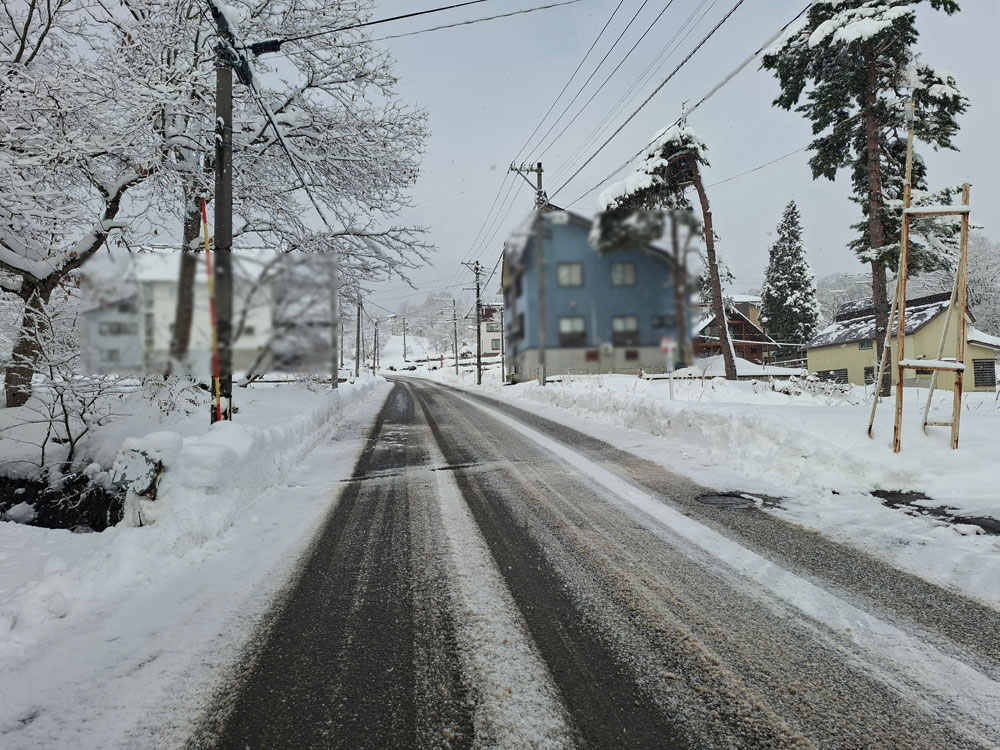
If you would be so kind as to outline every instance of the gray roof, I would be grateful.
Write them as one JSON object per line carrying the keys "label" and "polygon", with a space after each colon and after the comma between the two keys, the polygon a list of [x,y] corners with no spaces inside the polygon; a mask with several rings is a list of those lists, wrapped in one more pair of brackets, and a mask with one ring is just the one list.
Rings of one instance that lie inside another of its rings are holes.
{"label": "gray roof", "polygon": [[[876,332],[875,318],[871,307],[855,310],[842,308],[838,313],[838,319],[817,334],[804,348],[809,349],[874,339]],[[926,325],[932,320],[947,309],[950,301],[950,294],[946,293],[911,300],[907,302],[906,313],[905,335],[911,335]],[[894,325],[892,335],[896,335],[898,326]],[[847,317],[853,313],[854,317]]]}

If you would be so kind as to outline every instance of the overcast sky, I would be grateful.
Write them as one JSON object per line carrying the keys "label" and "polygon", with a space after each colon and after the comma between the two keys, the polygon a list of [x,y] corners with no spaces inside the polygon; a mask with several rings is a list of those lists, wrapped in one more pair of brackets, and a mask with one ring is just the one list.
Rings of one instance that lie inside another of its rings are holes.
{"label": "overcast sky", "polygon": [[[502,252],[503,239],[534,205],[529,185],[506,171],[614,10],[618,0],[581,0],[576,4],[383,42],[395,55],[400,97],[427,109],[431,133],[420,177],[412,192],[414,208],[403,219],[426,227],[436,250],[428,267],[412,275],[419,294],[396,281],[378,286],[371,299],[393,310],[403,299],[421,301],[428,292],[449,289],[457,294],[472,278],[458,263],[477,259],[491,270]],[[804,151],[736,179],[729,179],[806,145],[810,139],[809,125],[800,115],[770,106],[779,89],[772,75],[752,64],[691,116],[689,122],[707,142],[711,165],[704,174],[720,240],[718,250],[737,276],[732,292],[760,286],[774,229],[788,200],[795,199],[803,216],[808,261],[817,275],[866,270],[846,247],[860,210],[848,200],[849,181],[812,181]],[[540,146],[540,139],[644,2],[625,0],[568,90],[518,161],[542,161],[549,196],[604,141],[731,8],[735,0],[675,0],[588,107],[573,117],[663,9],[663,0],[649,1],[564,118]],[[1000,196],[996,175],[1000,110],[996,97],[1000,28],[1000,0],[962,0],[962,12],[950,17],[924,8],[918,15],[922,60],[954,75],[973,104],[960,123],[959,152],[924,152],[932,187],[972,182],[973,219],[995,240],[1000,234],[993,222]],[[555,203],[591,213],[600,190],[581,196],[643,146],[657,130],[677,118],[684,100],[697,101],[800,10],[804,0],[748,0],[586,168],[553,198]],[[471,7],[375,27],[375,38],[540,5],[554,0],[493,0]],[[698,26],[682,30],[660,71],[641,87],[634,100],[608,119],[619,100],[695,11]],[[375,7],[375,19],[448,3],[384,0]],[[583,151],[578,148],[604,119],[599,138]],[[501,187],[499,211],[489,209]],[[573,118],[572,124],[559,139],[553,138]]]}

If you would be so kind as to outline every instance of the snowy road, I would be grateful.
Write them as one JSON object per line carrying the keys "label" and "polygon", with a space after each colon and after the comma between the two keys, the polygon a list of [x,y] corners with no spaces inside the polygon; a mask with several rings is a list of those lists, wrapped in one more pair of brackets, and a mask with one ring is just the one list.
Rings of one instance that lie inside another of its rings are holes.
{"label": "snowy road", "polygon": [[258,654],[208,714],[192,746],[381,748],[536,747],[644,748],[715,747],[959,748],[1000,746],[995,716],[1000,702],[1000,614],[755,509],[724,510],[697,502],[706,489],[601,441],[520,410],[414,379],[399,379],[371,433],[370,441],[299,574],[258,634]]}

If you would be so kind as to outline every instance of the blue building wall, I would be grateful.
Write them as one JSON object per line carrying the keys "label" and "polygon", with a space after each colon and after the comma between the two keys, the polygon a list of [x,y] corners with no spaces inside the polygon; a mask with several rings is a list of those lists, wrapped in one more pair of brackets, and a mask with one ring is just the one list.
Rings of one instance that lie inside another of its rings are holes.
{"label": "blue building wall", "polygon": [[[556,224],[546,219],[544,243],[546,324],[545,333],[547,350],[560,348],[559,319],[563,317],[584,317],[586,332],[586,348],[596,348],[612,341],[612,317],[634,315],[638,318],[638,343],[629,347],[655,347],[658,352],[662,336],[677,338],[671,259],[667,254],[654,248],[618,250],[601,254],[594,250],[588,239],[591,224],[580,217],[570,216],[568,223]],[[515,267],[509,269],[510,276],[519,280],[507,284],[505,288],[508,357],[513,359],[527,350],[537,349],[537,238],[528,239]],[[578,287],[558,286],[558,264],[567,262],[582,263],[583,285]],[[615,286],[612,282],[612,263],[634,262],[636,281],[634,286]],[[519,315],[523,315],[522,335],[516,335]]]}

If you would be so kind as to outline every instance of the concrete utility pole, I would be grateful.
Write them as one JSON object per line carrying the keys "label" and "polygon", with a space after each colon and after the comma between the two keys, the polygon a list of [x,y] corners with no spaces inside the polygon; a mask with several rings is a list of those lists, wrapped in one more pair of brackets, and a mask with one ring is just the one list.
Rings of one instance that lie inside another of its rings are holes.
{"label": "concrete utility pole", "polygon": [[[219,353],[219,393],[224,402],[221,418],[227,420],[232,418],[233,341],[232,308],[233,281],[232,268],[232,69],[238,62],[233,45],[233,40],[226,18],[212,3],[210,7],[221,39],[216,48],[215,192],[214,201],[214,250],[213,279],[216,301],[217,334]],[[217,420],[217,412],[212,410],[212,422]]]}
{"label": "concrete utility pole", "polygon": [[355,374],[355,378],[358,378],[360,374],[361,348],[361,340],[362,308],[361,304],[360,289],[358,289],[357,306],[356,340]]}
{"label": "concrete utility pole", "polygon": [[455,365],[455,374],[459,375],[458,347],[457,324],[457,300],[452,299],[452,303],[453,309],[452,313],[453,323],[453,333]]}
{"label": "concrete utility pole", "polygon": [[402,318],[402,326],[403,348],[403,354],[404,362],[408,361],[407,356],[407,345],[406,341],[407,327],[407,323],[406,318],[404,315]]}
{"label": "concrete utility pole", "polygon": [[475,297],[476,343],[477,348],[476,357],[477,385],[481,385],[482,379],[482,360],[481,315],[481,281],[482,267],[477,260],[473,263],[462,263],[467,267],[474,272],[475,280]]}
{"label": "concrete utility pole", "polygon": [[330,282],[331,292],[331,339],[332,349],[331,353],[332,381],[332,388],[336,390],[339,386],[339,368],[343,357],[339,352],[339,345],[342,340],[339,330],[341,323],[340,317],[339,286],[336,265],[331,268],[331,278]]}
{"label": "concrete utility pole", "polygon": [[541,213],[548,207],[548,200],[543,189],[542,178],[543,171],[541,161],[533,167],[511,165],[510,170],[519,174],[534,172],[536,176],[535,193],[535,210],[539,214],[536,218],[536,231],[535,235],[536,243],[537,265],[538,325],[538,381],[540,386],[545,386],[546,382],[545,299],[544,249],[543,244],[544,225],[541,221]]}

